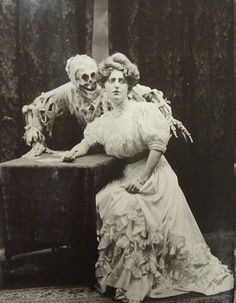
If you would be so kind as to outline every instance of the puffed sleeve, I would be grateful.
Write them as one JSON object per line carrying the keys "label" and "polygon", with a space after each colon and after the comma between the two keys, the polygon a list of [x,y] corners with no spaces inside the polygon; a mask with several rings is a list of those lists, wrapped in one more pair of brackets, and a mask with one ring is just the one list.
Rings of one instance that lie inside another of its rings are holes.
{"label": "puffed sleeve", "polygon": [[139,131],[143,141],[147,145],[150,150],[156,150],[160,151],[164,153],[166,150],[167,144],[170,138],[170,126],[169,122],[165,119],[159,110],[157,104],[147,103],[143,103],[138,105],[140,105],[140,109],[138,113],[138,119]]}
{"label": "puffed sleeve", "polygon": [[103,136],[104,121],[103,117],[98,117],[92,122],[87,125],[84,131],[84,140],[91,146],[97,144],[102,144],[104,143]]}

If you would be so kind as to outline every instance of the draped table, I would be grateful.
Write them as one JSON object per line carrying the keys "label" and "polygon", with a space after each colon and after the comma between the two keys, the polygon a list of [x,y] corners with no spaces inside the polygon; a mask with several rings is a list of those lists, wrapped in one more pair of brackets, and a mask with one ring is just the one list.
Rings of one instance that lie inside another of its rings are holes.
{"label": "draped table", "polygon": [[6,162],[0,164],[0,178],[1,192],[0,194],[1,226],[4,231],[4,246],[6,259],[8,259],[13,255],[46,248],[53,248],[67,245],[70,246],[78,247],[81,258],[81,263],[85,264],[93,270],[96,254],[96,215],[95,196],[98,191],[105,185],[120,174],[122,164],[116,159],[103,154],[93,154],[78,158],[74,163],[64,163],[59,161],[61,157],[60,155],[45,155],[45,154],[33,160],[22,158]]}

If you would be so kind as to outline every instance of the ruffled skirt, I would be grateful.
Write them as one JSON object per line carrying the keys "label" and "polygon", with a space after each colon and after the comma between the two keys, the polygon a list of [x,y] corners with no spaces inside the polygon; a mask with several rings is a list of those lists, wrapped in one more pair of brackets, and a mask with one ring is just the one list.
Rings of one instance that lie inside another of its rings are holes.
{"label": "ruffled skirt", "polygon": [[98,230],[99,244],[98,248],[99,256],[96,266],[96,275],[101,292],[105,292],[107,285],[116,288],[116,299],[126,300],[143,300],[145,296],[156,298],[171,296],[191,291],[210,295],[229,290],[233,288],[233,277],[228,268],[212,255],[200,231],[183,194],[178,184],[177,177],[164,157],[162,156],[150,179],[145,183],[138,194],[129,194],[122,185],[126,182],[139,176],[144,167],[146,160],[142,160],[133,164],[125,166],[123,177],[110,183],[97,194]]}

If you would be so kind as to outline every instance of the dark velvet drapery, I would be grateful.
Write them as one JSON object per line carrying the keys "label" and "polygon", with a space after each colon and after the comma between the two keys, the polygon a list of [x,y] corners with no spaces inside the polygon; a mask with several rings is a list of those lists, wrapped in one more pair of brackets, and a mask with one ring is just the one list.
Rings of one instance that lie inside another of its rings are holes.
{"label": "dark velvet drapery", "polygon": [[169,144],[168,158],[176,171],[189,203],[202,228],[206,231],[218,229],[232,228],[232,219],[234,215],[234,207],[232,199],[233,149],[233,75],[233,48],[233,23],[234,1],[230,0],[139,0],[109,0],[109,9],[110,52],[122,51],[139,66],[141,77],[141,83],[162,90],[167,98],[172,101],[172,108],[175,117],[183,121],[192,134],[194,140],[194,144],[185,145],[183,140],[173,141]]}
{"label": "dark velvet drapery", "polygon": [[68,81],[65,69],[65,65],[66,61],[69,57],[78,53],[91,53],[92,34],[93,22],[93,10],[94,0],[39,0],[35,1],[29,0],[1,0],[0,5],[0,107],[0,162],[18,157],[24,152],[24,143],[22,140],[24,123],[21,111],[22,105],[30,103],[37,96],[43,91],[49,90]]}

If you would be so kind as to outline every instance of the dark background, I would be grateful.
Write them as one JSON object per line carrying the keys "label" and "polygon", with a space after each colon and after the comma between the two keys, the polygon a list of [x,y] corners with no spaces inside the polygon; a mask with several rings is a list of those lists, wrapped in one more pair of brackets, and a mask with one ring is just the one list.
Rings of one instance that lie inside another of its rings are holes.
{"label": "dark background", "polygon": [[[109,0],[109,43],[110,53],[121,51],[138,65],[141,75],[141,83],[163,91],[166,97],[172,101],[172,109],[175,117],[183,121],[192,134],[194,140],[194,144],[185,144],[184,139],[172,140],[169,146],[167,157],[177,174],[190,206],[203,232],[214,231],[232,230],[235,213],[235,204],[232,197],[233,185],[234,114],[234,13],[235,5],[234,0]],[[1,0],[0,5],[0,156],[0,162],[18,157],[25,152],[25,146],[23,141],[24,123],[21,109],[23,105],[32,102],[34,97],[67,81],[65,70],[66,60],[72,55],[79,53],[91,54],[93,21],[93,0],[40,0],[36,1],[22,0]],[[68,138],[71,132],[71,125],[67,124],[57,135]]]}

